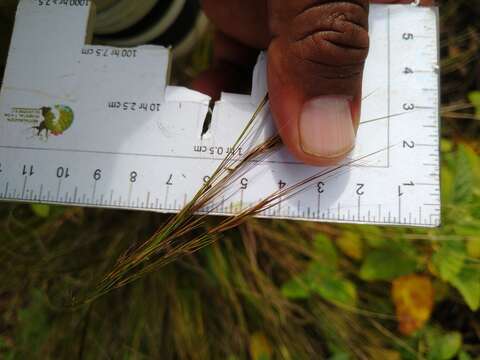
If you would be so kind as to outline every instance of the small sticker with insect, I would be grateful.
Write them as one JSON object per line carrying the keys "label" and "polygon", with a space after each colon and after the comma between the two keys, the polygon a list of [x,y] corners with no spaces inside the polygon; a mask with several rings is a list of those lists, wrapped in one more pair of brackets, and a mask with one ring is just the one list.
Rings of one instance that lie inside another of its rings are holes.
{"label": "small sticker with insect", "polygon": [[47,140],[50,135],[57,136],[61,135],[70,128],[74,120],[74,113],[71,107],[64,105],[56,105],[52,106],[43,106],[39,108],[22,108],[18,107],[12,108],[11,112],[4,115],[8,123],[26,123],[30,125],[30,129],[34,130],[34,136]]}

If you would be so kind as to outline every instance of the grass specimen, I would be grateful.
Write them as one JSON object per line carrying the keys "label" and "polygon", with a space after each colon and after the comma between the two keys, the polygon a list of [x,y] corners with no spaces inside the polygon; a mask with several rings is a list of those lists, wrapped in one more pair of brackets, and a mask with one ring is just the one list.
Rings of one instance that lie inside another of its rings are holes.
{"label": "grass specimen", "polygon": [[[254,214],[256,209],[250,209],[236,216],[231,220],[226,220],[223,224],[200,235],[195,235],[194,231],[202,228],[208,215],[215,211],[216,207],[209,206],[212,202],[223,194],[228,187],[239,178],[239,172],[243,171],[245,167],[249,166],[251,160],[266,155],[280,144],[280,139],[275,137],[255,147],[241,158],[237,160],[238,149],[245,144],[251,134],[255,121],[268,101],[266,96],[232,147],[232,151],[223,159],[217,168],[191,200],[179,213],[175,215],[148,240],[137,247],[129,250],[119,258],[117,265],[105,278],[99,286],[95,297],[104,294],[114,288],[122,286],[174,260],[181,255],[189,254],[213,242],[216,236],[228,228],[236,226],[232,222],[239,222],[248,214]],[[184,236],[194,236],[189,240],[185,240]],[[194,216],[203,211],[204,215]]]}
{"label": "grass specimen", "polygon": [[185,207],[163,225],[146,241],[137,246],[131,248],[119,258],[113,270],[106,275],[95,291],[90,301],[116,288],[123,286],[148,274],[175,260],[180,256],[190,255],[194,252],[214,242],[225,231],[236,228],[253,217],[271,208],[278,206],[280,202],[292,197],[301,192],[316,181],[331,176],[352,165],[364,162],[370,157],[387,149],[382,149],[326,170],[322,170],[311,176],[297,183],[278,190],[274,192],[260,201],[241,210],[236,214],[223,220],[216,226],[205,228],[206,219],[209,214],[214,213],[221,204],[215,201],[221,198],[229,187],[236,182],[256,163],[267,157],[281,145],[281,140],[277,134],[263,143],[254,147],[238,159],[238,150],[248,142],[253,132],[254,126],[268,101],[268,94],[259,105],[237,140],[232,147],[232,151],[223,159],[217,168]]}

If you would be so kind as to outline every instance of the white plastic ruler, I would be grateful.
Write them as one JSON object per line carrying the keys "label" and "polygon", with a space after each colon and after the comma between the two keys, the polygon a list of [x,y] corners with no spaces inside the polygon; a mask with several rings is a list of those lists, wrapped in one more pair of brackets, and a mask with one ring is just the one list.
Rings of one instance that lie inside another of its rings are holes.
{"label": "white plastic ruler", "polygon": [[[227,153],[265,94],[265,57],[261,56],[254,75],[252,96],[226,94],[215,104],[211,125],[207,133],[202,136],[210,99],[206,96],[184,88],[168,86],[169,50],[148,46],[130,49],[85,45],[88,21],[94,10],[88,0],[21,0],[19,7],[0,99],[0,199],[4,200],[171,212],[176,212],[191,198]],[[365,72],[363,110],[356,148],[348,160],[364,159],[320,179],[304,190],[262,214],[266,217],[341,222],[425,226],[440,225],[439,88],[437,9],[403,5],[372,5],[370,19],[371,49]],[[320,170],[299,163],[282,149],[251,168],[230,190],[230,196],[218,200],[215,213],[229,215],[273,193],[280,187],[294,184]],[[256,142],[262,141],[275,131],[267,110],[263,115]]]}

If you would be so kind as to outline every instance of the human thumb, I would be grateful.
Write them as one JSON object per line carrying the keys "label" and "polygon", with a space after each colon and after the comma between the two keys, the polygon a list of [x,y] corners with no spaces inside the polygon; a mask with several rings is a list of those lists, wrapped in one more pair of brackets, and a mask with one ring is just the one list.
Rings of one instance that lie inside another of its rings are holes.
{"label": "human thumb", "polygon": [[322,0],[269,0],[268,7],[270,28],[273,38],[268,49],[268,81],[271,109],[283,141],[296,158],[306,163],[316,165],[329,165],[339,162],[353,149],[360,117],[360,113],[363,70],[369,47],[368,24],[369,0],[334,1]]}

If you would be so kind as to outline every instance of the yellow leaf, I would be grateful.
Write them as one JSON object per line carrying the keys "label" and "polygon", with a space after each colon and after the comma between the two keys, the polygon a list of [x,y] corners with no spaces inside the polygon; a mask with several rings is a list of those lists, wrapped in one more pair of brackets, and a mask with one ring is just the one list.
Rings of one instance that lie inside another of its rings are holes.
{"label": "yellow leaf", "polygon": [[257,333],[252,334],[250,338],[250,355],[253,360],[267,360],[271,359],[272,355],[272,349],[270,344],[268,340],[264,334],[260,332],[255,332]]}
{"label": "yellow leaf", "polygon": [[352,232],[345,231],[336,241],[337,246],[340,250],[343,253],[347,256],[355,260],[361,260],[363,257],[363,245],[362,241],[358,235]]}
{"label": "yellow leaf", "polygon": [[393,281],[392,292],[392,298],[396,308],[396,313],[399,324],[399,331],[405,335],[410,335],[421,329],[429,319],[432,312],[434,301],[434,290],[430,278],[425,276],[413,275],[409,275],[398,278]]}
{"label": "yellow leaf", "polygon": [[466,242],[467,252],[469,256],[478,259],[480,259],[480,237],[473,237],[466,240]]}

